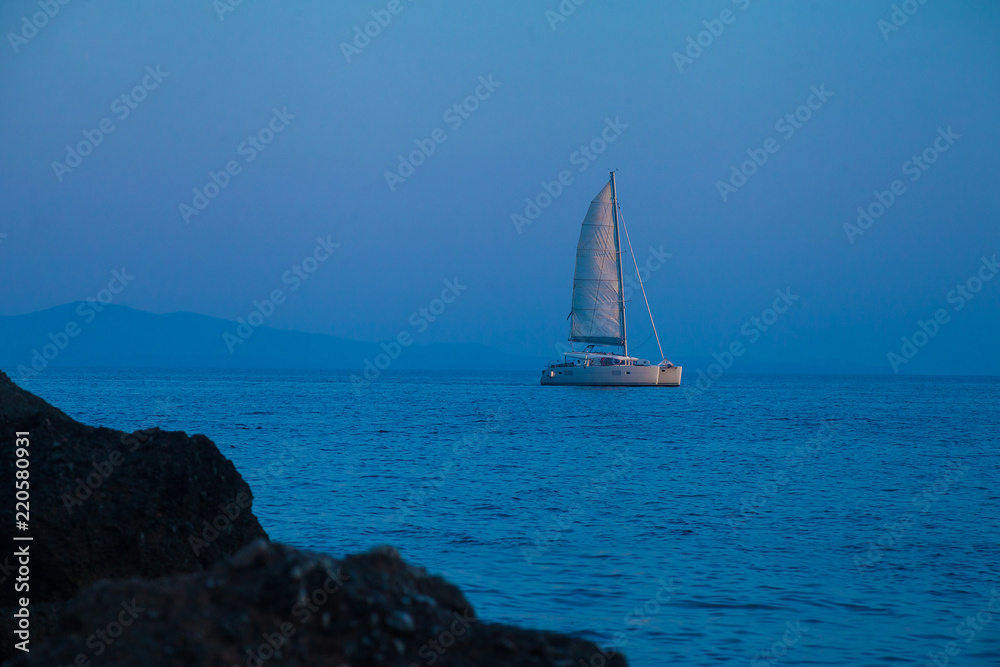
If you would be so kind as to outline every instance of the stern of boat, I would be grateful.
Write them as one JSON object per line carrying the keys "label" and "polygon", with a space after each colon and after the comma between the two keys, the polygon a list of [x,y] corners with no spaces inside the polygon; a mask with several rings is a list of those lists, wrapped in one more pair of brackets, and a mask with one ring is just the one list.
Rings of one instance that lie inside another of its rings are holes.
{"label": "stern of boat", "polygon": [[682,371],[682,366],[666,365],[661,365],[657,367],[659,369],[657,383],[658,386],[680,386]]}

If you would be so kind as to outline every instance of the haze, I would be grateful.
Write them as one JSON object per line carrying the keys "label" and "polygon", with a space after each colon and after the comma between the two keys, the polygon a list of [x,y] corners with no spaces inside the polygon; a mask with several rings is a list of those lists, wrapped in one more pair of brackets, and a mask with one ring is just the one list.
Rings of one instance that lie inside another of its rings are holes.
{"label": "haze", "polygon": [[[802,2],[783,1],[436,3],[418,1],[185,3],[70,0],[36,30],[24,27],[40,3],[16,0],[1,6],[0,199],[0,315],[23,314],[94,296],[123,268],[134,277],[114,302],[153,312],[187,311],[236,320],[278,288],[287,297],[266,321],[271,326],[376,342],[410,331],[419,343],[480,343],[520,355],[551,357],[566,335],[575,247],[586,206],[617,168],[619,197],[638,264],[653,266],[646,288],[667,357],[693,371],[738,340],[749,344],[742,368],[999,374],[1000,279],[991,280],[988,260],[1000,253],[1000,130],[1000,6],[995,2]],[[466,287],[424,331],[414,332],[409,319],[445,291],[446,280]],[[799,297],[753,342],[742,329],[776,302],[776,289]],[[628,308],[640,353],[657,358],[639,293]],[[935,330],[917,354],[897,369],[886,359],[922,328]],[[981,287],[967,298],[949,293],[978,275]],[[97,145],[75,159],[66,150],[88,141]],[[356,36],[371,21],[383,21],[367,40]],[[877,214],[856,230],[859,207]]]}

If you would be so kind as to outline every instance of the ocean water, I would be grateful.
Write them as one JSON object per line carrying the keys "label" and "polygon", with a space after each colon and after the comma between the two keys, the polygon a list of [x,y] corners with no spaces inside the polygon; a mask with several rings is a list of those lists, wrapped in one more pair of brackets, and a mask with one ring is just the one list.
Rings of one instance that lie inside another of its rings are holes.
{"label": "ocean water", "polygon": [[461,586],[482,619],[579,634],[604,645],[618,644],[633,665],[958,665],[1000,665],[1000,608],[1000,378],[725,376],[701,394],[688,389],[540,387],[537,373],[390,373],[356,393],[344,371],[50,370],[23,385],[83,422],[129,430],[151,426],[204,433],[233,461],[255,492],[254,510],[272,539],[337,556],[391,543],[407,558]]}

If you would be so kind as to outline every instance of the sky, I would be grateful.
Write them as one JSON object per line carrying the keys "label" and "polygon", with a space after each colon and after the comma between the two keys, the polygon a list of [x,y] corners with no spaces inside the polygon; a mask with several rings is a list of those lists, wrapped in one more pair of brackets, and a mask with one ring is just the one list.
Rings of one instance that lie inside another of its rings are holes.
{"label": "sky", "polygon": [[[1000,2],[913,0],[627,2],[611,0],[469,3],[414,0],[190,2],[9,0],[0,9],[0,315],[22,314],[96,296],[122,270],[130,277],[113,301],[155,313],[186,311],[236,320],[280,289],[284,299],[266,317],[266,325],[375,342],[411,332],[419,343],[479,343],[517,354],[551,358],[566,339],[575,247],[588,205],[616,168],[619,200],[638,264],[653,267],[645,282],[665,355],[693,371],[742,342],[744,368],[864,367],[876,372],[999,373],[1000,279],[985,279],[1000,248]],[[640,294],[627,306],[635,351],[658,359]],[[410,319],[449,289],[451,302],[419,333]],[[858,222],[859,207],[880,215]]]}

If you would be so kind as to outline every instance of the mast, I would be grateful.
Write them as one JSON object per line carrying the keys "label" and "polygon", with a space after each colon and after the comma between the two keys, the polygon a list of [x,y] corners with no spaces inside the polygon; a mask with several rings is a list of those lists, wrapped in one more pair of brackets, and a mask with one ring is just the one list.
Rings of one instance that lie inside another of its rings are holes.
{"label": "mast", "polygon": [[624,356],[628,356],[626,323],[625,316],[624,289],[622,269],[620,236],[619,231],[618,207],[616,195],[616,191],[615,172],[611,170],[610,175],[612,202],[612,208],[614,228],[614,238],[616,254],[619,294],[619,307],[621,323],[621,331],[623,343],[623,350]]}

